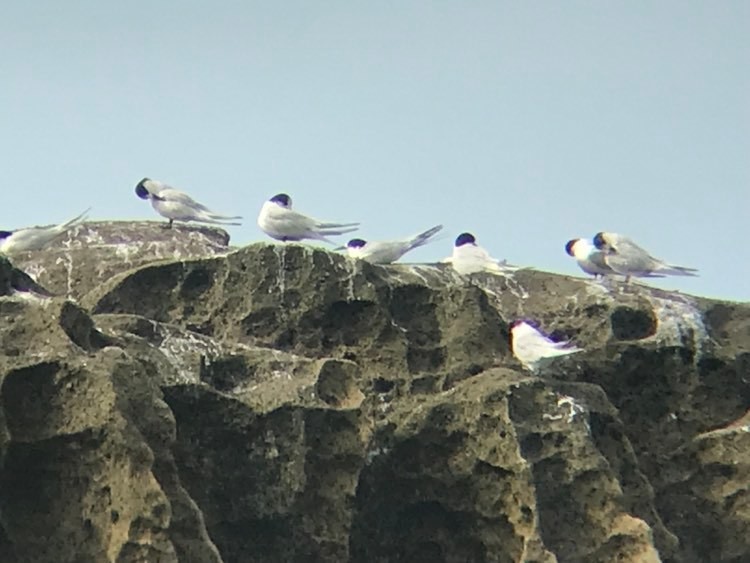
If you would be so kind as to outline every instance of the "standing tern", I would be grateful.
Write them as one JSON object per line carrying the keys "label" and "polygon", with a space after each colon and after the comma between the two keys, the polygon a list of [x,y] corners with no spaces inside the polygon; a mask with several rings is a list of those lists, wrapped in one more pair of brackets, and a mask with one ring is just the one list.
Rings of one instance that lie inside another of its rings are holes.
{"label": "standing tern", "polygon": [[460,274],[464,275],[481,272],[487,272],[499,274],[505,274],[519,269],[518,267],[507,264],[506,260],[500,261],[494,258],[483,248],[477,244],[474,235],[465,231],[457,237],[455,241],[452,256],[443,260],[444,263],[450,263],[455,270]]}
{"label": "standing tern", "polygon": [[604,232],[599,232],[593,239],[595,247],[603,252],[606,264],[617,273],[626,276],[626,282],[630,281],[631,277],[651,277],[667,275],[686,276],[697,276],[696,269],[673,265],[667,263],[650,255],[646,250],[639,246],[629,238],[616,233]]}
{"label": "standing tern", "polygon": [[243,218],[240,216],[227,216],[215,213],[186,194],[159,181],[144,178],[136,185],[135,192],[142,200],[150,199],[153,208],[162,216],[170,220],[165,228],[171,228],[174,220],[186,222],[193,221],[221,225],[242,225],[231,221]]}
{"label": "standing tern", "polygon": [[565,247],[567,254],[575,258],[576,262],[583,272],[592,275],[596,278],[599,276],[603,276],[615,274],[614,270],[606,264],[604,252],[596,248],[589,240],[579,238],[568,241]]}
{"label": "standing tern", "polygon": [[0,254],[11,256],[20,252],[41,250],[49,243],[63,235],[70,229],[79,224],[85,221],[89,209],[88,209],[76,217],[64,223],[56,225],[40,227],[32,227],[20,229],[13,231],[0,231]]}
{"label": "standing tern", "polygon": [[407,239],[388,241],[367,241],[358,238],[350,240],[345,247],[349,256],[353,258],[360,259],[377,264],[390,264],[400,259],[403,255],[412,250],[429,242],[431,238],[443,228],[442,224],[434,227]]}
{"label": "standing tern", "polygon": [[326,237],[339,235],[356,231],[360,223],[338,223],[321,221],[292,210],[292,199],[288,194],[280,193],[271,198],[263,204],[257,220],[258,225],[262,231],[272,238],[281,241],[300,241],[306,239],[320,240],[332,244],[336,244]]}
{"label": "standing tern", "polygon": [[583,349],[573,346],[568,342],[556,342],[543,334],[526,321],[522,320],[515,320],[511,326],[511,348],[514,355],[526,368],[536,374],[553,358],[583,351]]}

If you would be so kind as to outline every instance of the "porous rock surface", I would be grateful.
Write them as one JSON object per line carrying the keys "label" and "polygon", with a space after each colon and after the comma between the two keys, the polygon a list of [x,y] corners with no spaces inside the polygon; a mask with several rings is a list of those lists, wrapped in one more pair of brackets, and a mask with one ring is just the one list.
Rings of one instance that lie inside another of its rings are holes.
{"label": "porous rock surface", "polygon": [[89,291],[120,272],[150,263],[167,260],[179,260],[218,255],[228,252],[229,235],[224,231],[202,226],[188,226],[178,223],[167,230],[167,221],[149,221],[127,222],[102,221],[81,223],[73,227],[42,252],[24,252],[13,258],[16,267],[30,275],[47,290],[57,295],[79,300]]}
{"label": "porous rock surface", "polygon": [[[435,265],[373,266],[313,247],[261,243],[230,251],[224,231],[183,226],[169,231],[153,224],[84,224],[88,248],[74,235],[54,247],[0,266],[0,562],[283,562],[287,561],[416,562],[740,562],[750,560],[750,307],[639,287],[626,288],[524,269],[511,278],[480,275],[467,278]],[[538,377],[524,371],[509,351],[508,321],[531,317],[559,338],[571,338],[586,351],[559,360]]]}

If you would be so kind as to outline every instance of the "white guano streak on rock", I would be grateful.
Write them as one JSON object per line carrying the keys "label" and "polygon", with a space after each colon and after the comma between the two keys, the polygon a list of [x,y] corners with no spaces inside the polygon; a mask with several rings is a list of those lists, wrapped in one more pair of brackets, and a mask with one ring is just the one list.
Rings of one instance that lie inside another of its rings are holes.
{"label": "white guano streak on rock", "polygon": [[68,252],[64,252],[61,256],[56,259],[55,263],[56,265],[61,264],[65,265],[66,277],[66,297],[71,298],[72,290],[73,264],[72,255]]}
{"label": "white guano streak on rock", "polygon": [[129,264],[132,261],[131,256],[141,251],[140,247],[134,244],[119,244],[115,246],[115,255],[124,262]]}
{"label": "white guano streak on rock", "polygon": [[408,272],[413,275],[422,281],[425,286],[429,285],[429,281],[422,272],[423,267],[419,265],[410,265]]}
{"label": "white guano streak on rock", "polygon": [[355,260],[349,269],[349,274],[347,278],[347,300],[351,302],[356,300],[354,288],[354,278],[356,273],[361,269],[361,265]]}
{"label": "white guano streak on rock", "polygon": [[274,254],[277,256],[279,264],[279,268],[276,282],[279,289],[280,294],[283,295],[285,291],[285,277],[286,251],[285,247],[274,243],[273,248]]}
{"label": "white guano streak on rock", "polygon": [[605,298],[612,301],[612,295],[610,290],[605,284],[604,280],[595,280],[589,279],[584,281],[584,285],[586,293],[590,295]]}
{"label": "white guano streak on rock", "polygon": [[76,233],[76,238],[87,247],[98,246],[111,246],[104,238],[97,229],[89,228],[85,229],[83,234]]}
{"label": "white guano streak on rock", "polygon": [[0,297],[0,300],[4,299],[25,301],[27,302],[31,302],[43,308],[47,308],[51,302],[52,298],[47,296],[37,294],[32,291],[21,291],[13,290],[11,294]]}
{"label": "white guano streak on rock", "polygon": [[195,365],[190,361],[195,359],[191,354],[201,354],[205,356],[207,361],[221,354],[221,347],[210,339],[187,333],[177,335],[169,333],[161,327],[158,327],[158,331],[163,338],[159,348],[162,353],[174,367],[182,379],[181,383],[189,383],[196,382],[199,377]]}
{"label": "white guano streak on rock", "polygon": [[521,301],[529,298],[529,294],[527,290],[514,278],[512,274],[503,275],[507,283],[507,287],[511,294],[518,298]]}
{"label": "white guano streak on rock", "polygon": [[590,426],[588,421],[587,410],[584,406],[578,403],[573,397],[554,393],[553,395],[557,398],[556,405],[558,412],[554,414],[548,413],[542,413],[542,420],[556,421],[565,419],[566,424],[570,424],[578,420],[582,422],[589,434],[591,433]]}
{"label": "white guano streak on rock", "polygon": [[346,285],[347,301],[351,302],[356,300],[354,288],[354,276],[361,271],[361,260],[344,256],[344,260],[340,262],[333,258],[338,254],[330,252],[325,252],[326,256],[330,263],[332,268],[338,271],[343,269],[346,275]]}
{"label": "white guano streak on rock", "polygon": [[24,266],[24,272],[36,282],[38,282],[39,277],[45,273],[46,273],[46,269],[42,265],[38,263],[32,263],[27,266]]}
{"label": "white guano streak on rock", "polygon": [[655,337],[662,343],[672,346],[691,346],[695,353],[695,360],[700,359],[704,346],[710,339],[701,313],[692,300],[682,295],[675,294],[667,298],[657,297],[652,294],[649,298],[653,306],[654,313],[658,320],[657,331]]}

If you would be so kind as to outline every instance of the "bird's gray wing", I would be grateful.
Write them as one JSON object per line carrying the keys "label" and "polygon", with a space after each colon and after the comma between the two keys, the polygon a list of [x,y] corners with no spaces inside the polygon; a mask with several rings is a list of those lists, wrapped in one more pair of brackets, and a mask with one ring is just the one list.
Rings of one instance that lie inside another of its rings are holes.
{"label": "bird's gray wing", "polygon": [[166,201],[170,201],[183,204],[195,209],[206,212],[213,213],[209,208],[195,200],[187,194],[173,188],[164,188],[155,194],[157,197]]}
{"label": "bird's gray wing", "polygon": [[610,271],[612,270],[606,262],[604,253],[600,251],[595,252],[591,252],[588,257],[588,260],[593,264],[599,268],[605,271]]}
{"label": "bird's gray wing", "polygon": [[618,243],[606,257],[606,264],[619,273],[627,275],[630,274],[649,273],[659,268],[659,261],[653,257],[644,249],[629,239],[621,239]]}

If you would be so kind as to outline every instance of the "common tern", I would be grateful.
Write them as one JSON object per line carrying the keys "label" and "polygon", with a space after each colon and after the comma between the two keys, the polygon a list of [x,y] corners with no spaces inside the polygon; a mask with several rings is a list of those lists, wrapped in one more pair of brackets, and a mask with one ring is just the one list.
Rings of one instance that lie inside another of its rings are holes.
{"label": "common tern", "polygon": [[551,359],[583,351],[583,349],[573,346],[568,342],[556,342],[543,334],[526,321],[522,320],[515,320],[511,326],[511,348],[514,355],[525,367],[534,373],[538,373]]}
{"label": "common tern", "polygon": [[650,255],[646,250],[639,246],[629,238],[616,233],[606,232],[599,232],[593,239],[594,246],[603,252],[606,264],[617,273],[626,276],[626,281],[630,281],[631,277],[655,277],[667,275],[684,276],[697,276],[696,269],[673,265],[667,263]]}
{"label": "common tern", "polygon": [[588,239],[577,238],[567,242],[565,248],[567,254],[574,258],[582,271],[595,277],[616,274],[606,263],[604,253],[596,248]]}
{"label": "common tern", "polygon": [[341,223],[321,221],[292,210],[292,199],[288,194],[280,193],[271,198],[263,204],[257,220],[258,225],[262,231],[272,238],[281,241],[300,241],[306,239],[313,239],[335,244],[328,236],[340,235],[357,230],[359,223]]}
{"label": "common tern", "polygon": [[444,263],[450,263],[454,269],[460,274],[465,275],[481,272],[486,272],[500,274],[506,274],[520,269],[509,264],[505,260],[500,261],[490,256],[486,250],[477,244],[474,235],[465,231],[459,235],[455,240],[452,256],[443,260]]}
{"label": "common tern", "polygon": [[412,250],[429,242],[430,238],[440,231],[443,227],[441,224],[434,227],[407,239],[388,241],[367,241],[358,238],[350,240],[345,247],[340,247],[346,249],[349,256],[353,258],[360,259],[377,264],[390,264],[400,259],[403,255]]}
{"label": "common tern", "polygon": [[242,216],[227,216],[216,213],[194,200],[189,195],[161,182],[144,177],[136,186],[135,192],[141,199],[150,200],[153,208],[162,216],[169,220],[166,227],[171,228],[174,220],[186,222],[193,221],[221,225],[242,225],[232,220],[242,219]]}
{"label": "common tern", "polygon": [[63,235],[70,229],[86,220],[88,211],[88,209],[76,217],[66,222],[57,225],[38,227],[31,227],[20,229],[13,231],[0,231],[0,254],[11,256],[21,252],[30,251],[37,251],[42,249],[49,243]]}

